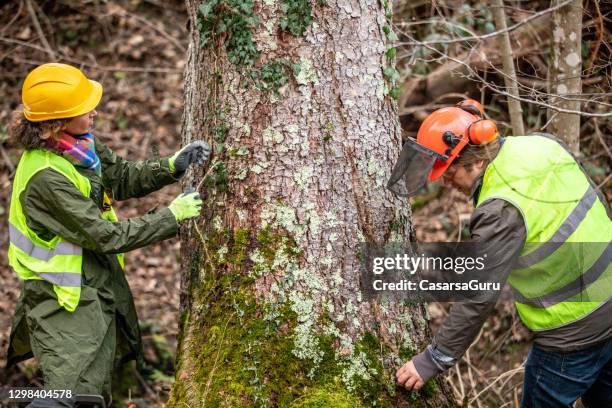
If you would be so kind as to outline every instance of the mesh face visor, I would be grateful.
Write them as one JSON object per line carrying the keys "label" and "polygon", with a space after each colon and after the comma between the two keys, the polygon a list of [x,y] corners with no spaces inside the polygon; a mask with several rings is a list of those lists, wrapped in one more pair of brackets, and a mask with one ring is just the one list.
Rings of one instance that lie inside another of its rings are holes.
{"label": "mesh face visor", "polygon": [[389,190],[398,196],[403,197],[410,197],[415,195],[426,183],[429,175],[436,160],[446,161],[448,157],[433,151],[419,144],[412,138],[408,138],[404,144],[402,150],[389,179],[387,186]]}

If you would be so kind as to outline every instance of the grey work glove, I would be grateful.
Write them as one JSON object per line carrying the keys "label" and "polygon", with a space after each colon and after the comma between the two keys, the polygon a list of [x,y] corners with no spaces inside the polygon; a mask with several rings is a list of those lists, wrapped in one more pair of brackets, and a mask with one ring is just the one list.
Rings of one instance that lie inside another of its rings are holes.
{"label": "grey work glove", "polygon": [[198,140],[187,145],[177,152],[171,157],[169,159],[169,168],[172,173],[182,173],[187,170],[188,166],[193,163],[202,166],[209,158],[211,150],[209,144],[202,140]]}

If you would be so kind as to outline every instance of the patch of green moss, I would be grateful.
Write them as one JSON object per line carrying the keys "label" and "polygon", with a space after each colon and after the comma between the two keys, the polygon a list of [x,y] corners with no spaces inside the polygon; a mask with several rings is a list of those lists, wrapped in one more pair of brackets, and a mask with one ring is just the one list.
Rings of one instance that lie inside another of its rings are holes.
{"label": "patch of green moss", "polygon": [[[292,238],[285,233],[279,233],[268,227],[256,232],[247,229],[221,230],[208,229],[204,234],[207,253],[212,254],[222,245],[228,248],[224,257],[211,256],[208,261],[198,263],[206,269],[198,288],[194,289],[197,314],[191,313],[191,343],[182,361],[194,361],[187,366],[195,368],[186,385],[177,380],[171,401],[177,401],[189,394],[207,406],[286,406],[309,407],[327,406],[342,407],[335,402],[345,401],[350,407],[371,406],[391,406],[391,397],[385,392],[387,380],[378,355],[382,347],[374,335],[368,334],[355,343],[355,354],[364,356],[373,375],[369,380],[356,381],[354,389],[348,390],[342,380],[350,358],[337,355],[337,338],[323,333],[315,334],[323,358],[316,366],[313,361],[298,358],[294,353],[294,331],[299,321],[289,302],[273,303],[253,298],[253,279],[247,271],[253,266],[248,255],[257,249],[270,269],[276,257],[298,258],[301,254]],[[195,385],[198,389],[186,390]],[[307,376],[313,370],[314,376]]]}
{"label": "patch of green moss", "polygon": [[328,408],[332,407],[337,408],[359,408],[364,407],[360,401],[343,389],[341,385],[332,386],[328,385],[321,386],[310,388],[305,388],[303,395],[291,403],[290,408]]}
{"label": "patch of green moss", "polygon": [[294,240],[290,237],[286,235],[273,232],[271,228],[268,226],[257,232],[256,239],[261,254],[267,262],[272,263],[276,256],[279,249],[282,249],[283,254],[294,259],[300,256],[302,252],[298,250]]}

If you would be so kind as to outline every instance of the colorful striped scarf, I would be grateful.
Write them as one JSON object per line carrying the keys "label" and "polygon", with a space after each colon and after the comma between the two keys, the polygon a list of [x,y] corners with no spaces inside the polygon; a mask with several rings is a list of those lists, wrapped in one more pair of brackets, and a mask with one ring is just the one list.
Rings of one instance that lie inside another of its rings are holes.
{"label": "colorful striped scarf", "polygon": [[95,151],[94,138],[93,134],[87,133],[82,135],[74,136],[65,132],[59,140],[49,140],[48,147],[72,163],[76,167],[83,168],[94,171],[99,177],[101,174],[101,163]]}

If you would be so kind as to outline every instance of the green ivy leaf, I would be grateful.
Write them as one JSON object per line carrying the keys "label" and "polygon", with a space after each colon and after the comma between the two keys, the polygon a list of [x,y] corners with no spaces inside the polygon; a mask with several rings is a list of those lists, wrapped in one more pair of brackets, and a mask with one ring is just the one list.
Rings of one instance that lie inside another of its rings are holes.
{"label": "green ivy leaf", "polygon": [[388,94],[392,99],[397,100],[399,97],[401,93],[401,91],[399,87],[395,87],[391,89],[390,89],[388,93]]}
{"label": "green ivy leaf", "polygon": [[395,33],[394,31],[390,31],[387,35],[388,40],[392,42],[398,41],[399,38],[398,37]]}

